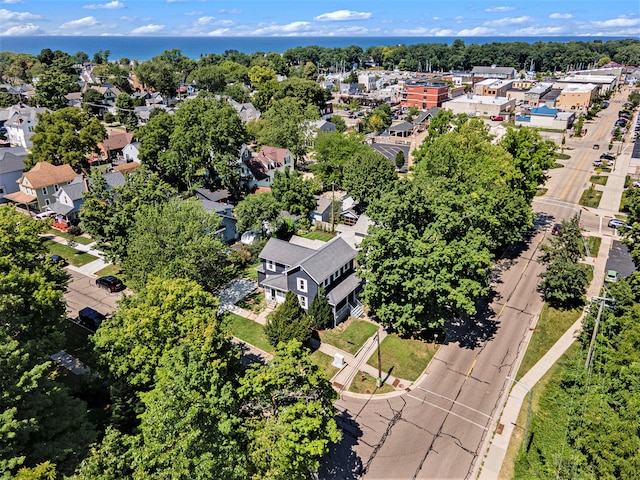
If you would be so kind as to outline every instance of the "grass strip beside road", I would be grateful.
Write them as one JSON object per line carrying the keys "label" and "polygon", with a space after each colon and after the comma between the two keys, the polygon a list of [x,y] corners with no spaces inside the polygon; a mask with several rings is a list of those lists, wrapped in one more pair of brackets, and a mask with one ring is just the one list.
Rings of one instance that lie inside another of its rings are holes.
{"label": "grass strip beside road", "polygon": [[516,379],[521,379],[547,352],[581,315],[584,307],[577,307],[573,309],[562,310],[552,307],[545,303],[522,362],[519,369]]}
{"label": "grass strip beside road", "polygon": [[112,275],[114,276],[121,275],[122,268],[118,265],[114,264],[110,264],[96,272],[95,271],[95,275],[99,277]]}
{"label": "grass strip beside road", "polygon": [[[422,373],[437,350],[437,348],[433,343],[429,343],[422,340],[404,339],[395,334],[390,334],[382,341],[380,346],[383,377],[388,373],[395,377],[411,381],[415,381]],[[375,368],[378,368],[377,359],[377,354],[374,352],[367,363]]]}
{"label": "grass strip beside road", "polygon": [[597,257],[600,247],[602,241],[601,237],[597,237],[589,236],[590,237],[586,237],[586,241],[589,251],[591,257]]}
{"label": "grass strip beside road", "polygon": [[[376,387],[376,379],[368,374],[363,372],[358,372],[352,381],[350,386],[349,391],[353,393],[372,394],[381,394],[396,391],[391,385],[386,384],[382,384],[380,388]],[[362,379],[364,375],[364,381]]]}
{"label": "grass strip beside road", "polygon": [[74,266],[79,267],[98,259],[97,257],[88,253],[81,252],[65,245],[56,242],[52,240],[46,240],[45,243],[50,253],[58,255],[62,257],[70,264]]}
{"label": "grass strip beside road", "polygon": [[353,355],[355,355],[357,352],[366,341],[368,339],[375,334],[378,328],[375,324],[366,321],[353,319],[348,324],[343,330],[341,325],[334,329],[319,332],[320,338],[322,342],[332,345]]}
{"label": "grass strip beside road", "polygon": [[598,208],[603,192],[595,189],[596,188],[589,188],[584,190],[579,201],[579,204],[586,207],[594,208]]}
{"label": "grass strip beside road", "polygon": [[327,379],[330,380],[338,371],[338,369],[330,364],[333,362],[333,357],[324,353],[319,350],[316,350],[310,354],[309,357],[312,362],[319,367],[320,371],[323,372]]}
{"label": "grass strip beside road", "polygon": [[228,328],[230,333],[234,336],[247,343],[257,347],[262,350],[271,354],[275,354],[275,348],[271,346],[264,331],[264,327],[254,321],[228,311]]}

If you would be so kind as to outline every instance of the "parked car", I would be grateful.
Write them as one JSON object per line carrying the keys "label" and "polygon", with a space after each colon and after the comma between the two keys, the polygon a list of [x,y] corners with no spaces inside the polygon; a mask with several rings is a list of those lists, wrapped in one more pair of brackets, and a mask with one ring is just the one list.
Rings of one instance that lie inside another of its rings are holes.
{"label": "parked car", "polygon": [[615,218],[612,219],[608,221],[608,227],[613,228],[618,228],[624,225],[626,229],[632,229],[631,225],[625,224],[622,220]]}
{"label": "parked car", "polygon": [[92,330],[94,333],[106,318],[106,316],[90,307],[85,307],[79,311],[78,316],[79,323],[91,330]]}
{"label": "parked car", "polygon": [[61,266],[65,266],[67,263],[64,257],[61,256],[56,254],[54,254],[50,256],[50,258],[51,262],[55,264],[60,264]]}
{"label": "parked car", "polygon": [[492,115],[491,120],[496,121],[504,121],[504,118],[501,116],[493,116]]}
{"label": "parked car", "polygon": [[552,235],[557,236],[561,236],[562,234],[562,224],[558,223],[557,223],[553,225],[551,232]]}
{"label": "parked car", "polygon": [[640,188],[640,182],[636,181],[635,181],[632,183],[632,187],[636,188]]}
{"label": "parked car", "polygon": [[600,157],[600,159],[604,160],[611,161],[616,159],[616,156],[612,154],[608,153],[603,153]]}
{"label": "parked car", "polygon": [[593,166],[596,167],[601,167],[603,164],[603,160],[601,159],[597,159],[593,161]]}
{"label": "parked car", "polygon": [[599,144],[594,144],[593,147],[594,150],[599,150],[600,147]]}
{"label": "parked car", "polygon": [[35,215],[35,218],[39,220],[45,219],[55,215],[55,212],[51,210],[45,210]]}
{"label": "parked car", "polygon": [[126,288],[121,280],[114,276],[106,276],[100,277],[96,280],[96,285],[102,288],[104,288],[111,292],[118,292],[123,290]]}
{"label": "parked car", "polygon": [[607,283],[614,283],[618,281],[619,279],[619,274],[617,271],[613,270],[607,270],[606,273],[604,281]]}

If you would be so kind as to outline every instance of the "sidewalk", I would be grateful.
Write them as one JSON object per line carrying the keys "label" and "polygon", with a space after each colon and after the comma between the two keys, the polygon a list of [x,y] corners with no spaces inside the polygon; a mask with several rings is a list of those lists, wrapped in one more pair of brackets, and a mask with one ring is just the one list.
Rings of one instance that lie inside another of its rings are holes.
{"label": "sidewalk", "polygon": [[[104,259],[104,253],[101,251],[93,248],[95,242],[87,245],[76,243],[73,248],[79,251],[90,254],[98,258],[97,259],[84,265],[79,267],[70,264],[65,268],[90,276],[96,276],[96,272],[111,264]],[[68,239],[52,234],[45,234],[44,237],[63,245],[68,245]]]}
{"label": "sidewalk", "polygon": [[[506,402],[499,406],[497,412],[503,411],[498,419],[494,419],[492,426],[493,437],[488,436],[483,445],[481,452],[485,452],[485,457],[477,460],[476,464],[481,470],[478,475],[473,477],[482,480],[497,480],[499,476],[519,413],[529,392],[575,341],[581,329],[583,318],[587,310],[586,306],[580,317],[551,348],[517,383],[513,382],[506,388],[511,390]],[[599,295],[603,283],[606,263],[613,239],[609,236],[603,236],[598,256],[594,259],[594,277],[587,290],[587,298]],[[514,372],[518,370],[522,357],[520,357],[515,365]]]}
{"label": "sidewalk", "polygon": [[[369,338],[357,352],[353,355],[332,345],[320,342],[317,349],[333,358],[338,354],[342,355],[344,359],[344,366],[331,378],[331,382],[340,394],[354,395],[360,395],[348,391],[351,384],[358,375],[359,372],[364,372],[374,378],[378,378],[378,370],[374,367],[366,364],[371,356],[376,354],[377,350],[377,334],[381,343],[387,334],[383,327],[379,325],[378,332]],[[268,307],[260,313],[256,314],[249,310],[243,309],[235,305],[231,305],[225,309],[229,311],[254,321],[262,325],[266,325],[267,315],[274,310],[273,306]],[[412,381],[397,378],[382,371],[382,378],[383,382],[392,386],[395,390],[404,392],[405,388],[412,384]]]}

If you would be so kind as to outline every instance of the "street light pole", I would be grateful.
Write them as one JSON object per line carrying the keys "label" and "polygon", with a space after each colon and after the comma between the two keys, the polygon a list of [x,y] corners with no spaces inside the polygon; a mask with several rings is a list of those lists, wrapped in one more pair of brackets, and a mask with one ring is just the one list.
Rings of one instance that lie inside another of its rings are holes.
{"label": "street light pole", "polygon": [[530,421],[532,410],[532,398],[533,392],[531,387],[531,389],[527,387],[523,384],[514,378],[507,375],[507,380],[511,381],[521,386],[527,390],[529,394],[528,404],[528,408],[526,424],[523,443],[522,447],[525,451],[528,437],[528,433],[530,425]]}

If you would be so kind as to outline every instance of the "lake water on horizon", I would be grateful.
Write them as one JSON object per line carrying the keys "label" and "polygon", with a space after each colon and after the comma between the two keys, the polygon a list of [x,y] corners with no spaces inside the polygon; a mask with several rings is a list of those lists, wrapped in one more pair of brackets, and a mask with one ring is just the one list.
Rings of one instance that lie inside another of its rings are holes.
{"label": "lake water on horizon", "polygon": [[57,49],[71,54],[81,51],[87,53],[91,57],[100,50],[110,50],[109,58],[115,60],[125,57],[130,59],[147,60],[167,50],[178,49],[186,56],[195,59],[211,53],[221,54],[228,50],[235,50],[249,54],[259,51],[267,53],[275,51],[281,53],[291,48],[315,45],[328,48],[344,47],[354,45],[365,49],[370,46],[387,46],[400,44],[437,43],[452,44],[455,39],[460,38],[466,45],[475,44],[519,42],[534,43],[539,41],[565,43],[571,41],[589,42],[596,41],[620,40],[628,37],[418,37],[414,36],[408,37],[171,37],[151,36],[141,37],[119,36],[101,36],[97,37],[83,36],[23,36],[19,37],[1,36],[0,41],[0,51],[24,52],[36,55],[44,48]]}

